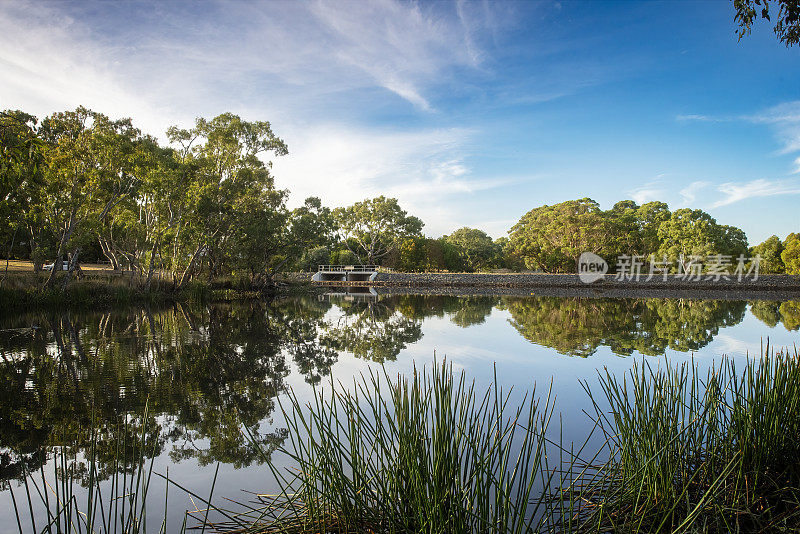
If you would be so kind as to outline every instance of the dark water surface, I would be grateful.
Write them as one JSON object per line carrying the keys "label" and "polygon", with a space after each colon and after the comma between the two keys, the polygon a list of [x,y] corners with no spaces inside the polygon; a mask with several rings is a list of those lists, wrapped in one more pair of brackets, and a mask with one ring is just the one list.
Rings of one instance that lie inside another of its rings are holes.
{"label": "dark water surface", "polygon": [[[129,433],[138,437],[142,423],[155,458],[155,469],[202,495],[208,494],[215,468],[220,465],[215,496],[247,500],[241,490],[267,492],[276,490],[269,470],[241,431],[247,426],[268,453],[288,438],[280,419],[277,400],[289,386],[304,398],[314,386],[325,387],[329,374],[347,384],[360,373],[383,364],[389,373],[410,373],[412,369],[445,358],[481,386],[489,386],[496,371],[498,381],[520,393],[536,385],[541,395],[551,386],[564,422],[564,438],[580,441],[587,430],[587,399],[579,380],[594,381],[600,369],[622,374],[643,357],[655,365],[674,365],[691,358],[707,366],[723,353],[739,359],[759,355],[762,342],[789,347],[800,341],[800,302],[712,300],[399,295],[372,297],[314,296],[264,301],[99,312],[42,312],[0,316],[0,524],[17,529],[8,486],[20,497],[20,473],[45,467],[51,473],[53,446],[86,447],[77,430],[94,422],[105,432],[98,454],[102,476],[107,476],[116,443],[122,439],[118,418],[131,413]],[[191,500],[171,492],[169,517],[179,523]],[[151,514],[157,518],[163,516],[163,482],[153,480]],[[147,403],[148,418],[141,420]]]}

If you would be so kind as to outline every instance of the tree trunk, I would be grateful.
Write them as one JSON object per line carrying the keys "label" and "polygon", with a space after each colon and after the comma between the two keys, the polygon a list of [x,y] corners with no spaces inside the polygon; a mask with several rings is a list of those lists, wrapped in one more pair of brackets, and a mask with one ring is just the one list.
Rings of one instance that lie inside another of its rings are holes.
{"label": "tree trunk", "polygon": [[62,287],[62,291],[66,289],[66,287],[71,280],[73,274],[77,265],[80,252],[80,247],[70,256],[67,273],[63,280]]}
{"label": "tree trunk", "polygon": [[154,272],[155,258],[157,251],[157,241],[154,241],[151,251],[151,255],[149,263],[148,272],[144,288],[149,291],[151,285],[152,277]]}
{"label": "tree trunk", "polygon": [[73,211],[70,215],[68,223],[62,234],[62,235],[57,252],[56,258],[47,280],[44,285],[45,289],[49,287],[54,283],[57,272],[61,270],[62,264],[62,260],[64,252],[64,248],[70,237],[74,229],[75,223],[75,214]]}
{"label": "tree trunk", "polygon": [[119,262],[113,250],[113,245],[107,240],[100,236],[98,236],[98,240],[102,251],[104,255],[110,262],[114,271],[119,271]]}
{"label": "tree trunk", "polygon": [[17,225],[15,229],[6,259],[5,271],[3,277],[2,282],[4,282],[7,276],[10,258],[12,252],[16,237],[19,226]]}
{"label": "tree trunk", "polygon": [[203,244],[199,244],[192,256],[189,263],[184,271],[178,284],[176,288],[180,289],[188,279],[194,266],[196,260],[203,248]]}

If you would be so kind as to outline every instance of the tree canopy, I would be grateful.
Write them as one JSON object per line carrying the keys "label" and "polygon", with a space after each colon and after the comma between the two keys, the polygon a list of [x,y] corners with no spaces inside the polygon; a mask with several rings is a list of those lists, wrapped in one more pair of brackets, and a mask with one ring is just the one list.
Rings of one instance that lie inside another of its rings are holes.
{"label": "tree canopy", "polygon": [[[750,33],[755,22],[759,17],[768,21],[775,21],[773,30],[780,41],[788,47],[800,43],[800,1],[796,0],[734,0],[733,2],[736,13],[734,19],[739,26],[737,33],[739,39]],[[770,11],[770,5],[777,8]]]}
{"label": "tree canopy", "polygon": [[421,236],[421,231],[424,224],[419,218],[409,215],[399,205],[397,199],[380,196],[355,203],[349,207],[334,209],[334,215],[340,236],[350,251],[364,263],[371,264],[379,261],[396,248],[402,238]]}
{"label": "tree canopy", "polygon": [[664,202],[651,202],[640,206],[631,200],[617,202],[610,210],[603,211],[593,199],[584,198],[536,208],[525,214],[511,229],[506,256],[515,255],[523,259],[528,268],[549,272],[575,272],[577,258],[584,252],[592,252],[602,257],[613,267],[620,256],[640,256],[643,262],[668,260],[669,264],[684,264],[694,257],[727,256],[729,263],[748,253],[746,234],[738,228],[720,224],[709,214],[701,210],[685,208],[671,212]]}

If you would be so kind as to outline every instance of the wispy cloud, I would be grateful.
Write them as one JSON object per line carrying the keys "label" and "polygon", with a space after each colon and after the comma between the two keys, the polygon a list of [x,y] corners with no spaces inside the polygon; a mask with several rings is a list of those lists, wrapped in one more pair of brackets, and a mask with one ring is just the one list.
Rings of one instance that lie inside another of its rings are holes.
{"label": "wispy cloud", "polygon": [[687,205],[693,203],[697,197],[697,193],[701,190],[712,184],[706,181],[694,181],[679,191],[681,198],[682,204]]}
{"label": "wispy cloud", "polygon": [[[454,69],[478,68],[485,55],[479,44],[491,30],[474,11],[485,9],[479,4],[436,4],[427,6],[390,0],[360,3],[356,9],[345,9],[343,4],[318,0],[310,2],[205,3],[202,15],[192,3],[106,3],[98,10],[96,4],[46,4],[22,2],[5,4],[0,12],[0,93],[4,103],[36,100],[40,107],[68,105],[76,100],[112,111],[140,107],[152,99],[171,111],[202,110],[224,101],[227,108],[259,105],[275,113],[318,112],[343,92],[385,90],[386,94],[364,92],[358,102],[359,106],[384,105],[387,96],[394,95],[423,111],[435,108],[428,90],[452,76]],[[26,94],[32,89],[40,94]]]}
{"label": "wispy cloud", "polygon": [[320,196],[330,206],[341,206],[382,194],[398,198],[402,206],[415,215],[422,217],[427,225],[425,229],[429,235],[440,235],[451,230],[454,222],[459,220],[456,210],[442,206],[456,204],[453,200],[460,195],[469,195],[510,184],[512,180],[501,178],[475,178],[465,158],[465,149],[475,132],[463,129],[432,129],[403,132],[349,128],[338,125],[329,125],[290,133],[285,137],[292,150],[289,156],[277,159],[273,168],[278,186],[291,188],[294,204],[309,196]]}
{"label": "wispy cloud", "polygon": [[627,195],[638,204],[644,204],[651,201],[660,200],[664,198],[666,192],[663,186],[663,177],[667,175],[663,173],[658,175],[646,183],[636,188],[626,191]]}
{"label": "wispy cloud", "polygon": [[662,199],[664,196],[664,190],[655,188],[640,188],[629,192],[631,199],[635,201],[638,204],[643,204],[652,201]]}
{"label": "wispy cloud", "polygon": [[83,104],[114,117],[132,116],[143,131],[160,136],[170,124],[190,125],[195,116],[211,116],[229,110],[251,119],[270,119],[276,132],[286,140],[291,154],[274,162],[277,185],[290,189],[294,205],[314,194],[335,207],[380,194],[397,196],[405,208],[425,218],[427,232],[449,232],[457,213],[441,207],[451,195],[470,195],[509,183],[505,178],[474,177],[467,161],[467,142],[474,132],[466,128],[424,126],[424,121],[405,120],[401,126],[380,129],[366,124],[370,113],[427,118],[435,111],[441,86],[464,70],[480,72],[488,56],[483,46],[503,22],[487,12],[503,11],[478,2],[422,4],[382,0],[351,5],[319,0],[304,2],[207,2],[200,11],[194,3],[106,3],[102,4],[14,2],[0,9],[0,108],[19,107],[40,116]]}
{"label": "wispy cloud", "polygon": [[724,195],[721,199],[711,204],[710,209],[717,208],[728,205],[747,199],[761,197],[767,197],[779,195],[793,195],[800,194],[800,184],[794,181],[786,180],[774,180],[758,179],[752,181],[741,183],[728,182],[718,186],[717,190]]}
{"label": "wispy cloud", "polygon": [[676,116],[676,121],[687,122],[693,121],[704,122],[723,122],[730,121],[730,118],[710,116],[711,115],[693,114],[680,114]]}
{"label": "wispy cloud", "polygon": [[[800,100],[782,103],[752,114],[729,116],[717,116],[698,114],[677,115],[676,120],[680,121],[717,122],[732,122],[736,121],[767,125],[772,128],[781,146],[777,153],[781,155],[792,154],[800,151]],[[799,158],[794,161],[796,168],[793,172],[800,170]]]}

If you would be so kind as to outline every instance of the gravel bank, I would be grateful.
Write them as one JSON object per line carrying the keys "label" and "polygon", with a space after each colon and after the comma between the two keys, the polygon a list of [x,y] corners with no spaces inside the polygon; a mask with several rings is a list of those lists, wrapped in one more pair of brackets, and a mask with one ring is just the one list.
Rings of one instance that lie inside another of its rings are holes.
{"label": "gravel bank", "polygon": [[379,273],[374,285],[384,285],[412,287],[507,287],[544,288],[589,288],[602,290],[621,289],[686,289],[690,290],[707,289],[719,290],[732,289],[743,289],[769,291],[800,291],[800,276],[780,275],[761,275],[755,280],[750,277],[744,278],[740,281],[734,278],[716,280],[691,280],[672,275],[645,280],[645,275],[639,280],[617,280],[615,275],[607,275],[591,284],[582,283],[576,274],[493,274],[471,273]]}
{"label": "gravel bank", "polygon": [[[494,274],[472,273],[379,273],[374,281],[368,284],[383,293],[392,292],[475,295],[485,294],[569,296],[635,298],[651,297],[745,299],[800,299],[800,276],[788,275],[761,275],[755,280],[750,277],[744,278],[740,281],[733,277],[727,280],[688,280],[677,276],[655,277],[650,280],[617,280],[615,275],[608,275],[591,284],[585,284],[574,274]],[[337,283],[329,285],[368,285],[363,283]]]}

